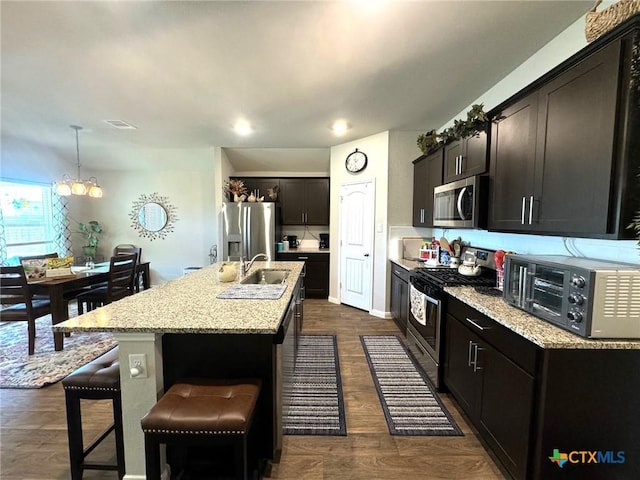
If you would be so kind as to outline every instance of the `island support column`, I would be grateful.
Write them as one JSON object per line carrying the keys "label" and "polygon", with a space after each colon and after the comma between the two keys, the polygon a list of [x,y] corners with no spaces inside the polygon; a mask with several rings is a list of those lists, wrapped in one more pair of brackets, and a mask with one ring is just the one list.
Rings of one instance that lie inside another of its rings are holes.
{"label": "island support column", "polygon": [[[161,334],[145,333],[116,333],[114,336],[119,345],[120,374],[123,420],[123,430],[125,453],[125,480],[146,480],[144,441],[144,437],[140,423],[141,419],[164,393]],[[147,369],[137,376],[132,378],[130,368],[130,358],[132,354],[137,355],[144,354]],[[165,464],[163,468],[163,479],[170,479],[169,471]],[[165,463],[164,447],[161,453]]]}

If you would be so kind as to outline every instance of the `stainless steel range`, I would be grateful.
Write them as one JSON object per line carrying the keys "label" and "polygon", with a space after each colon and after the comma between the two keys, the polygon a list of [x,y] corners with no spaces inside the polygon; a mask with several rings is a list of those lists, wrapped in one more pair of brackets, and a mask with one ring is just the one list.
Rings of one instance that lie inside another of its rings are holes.
{"label": "stainless steel range", "polygon": [[407,344],[409,349],[428,375],[438,390],[442,388],[442,377],[441,366],[443,365],[444,353],[442,346],[444,331],[443,324],[446,313],[444,286],[474,286],[487,289],[496,285],[495,263],[493,259],[494,251],[468,247],[463,254],[469,258],[473,257],[481,268],[479,276],[468,276],[448,267],[430,267],[416,268],[410,272],[410,301],[411,305],[407,330]]}

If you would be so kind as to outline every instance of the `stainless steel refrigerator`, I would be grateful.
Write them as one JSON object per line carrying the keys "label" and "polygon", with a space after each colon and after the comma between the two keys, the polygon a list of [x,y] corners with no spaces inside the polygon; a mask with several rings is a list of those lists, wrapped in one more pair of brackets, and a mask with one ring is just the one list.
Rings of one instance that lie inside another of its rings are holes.
{"label": "stainless steel refrigerator", "polygon": [[238,261],[242,256],[249,260],[259,253],[265,253],[271,261],[276,259],[276,244],[279,240],[280,234],[279,206],[273,202],[264,203],[260,202],[224,202],[222,208],[223,252],[223,260]]}

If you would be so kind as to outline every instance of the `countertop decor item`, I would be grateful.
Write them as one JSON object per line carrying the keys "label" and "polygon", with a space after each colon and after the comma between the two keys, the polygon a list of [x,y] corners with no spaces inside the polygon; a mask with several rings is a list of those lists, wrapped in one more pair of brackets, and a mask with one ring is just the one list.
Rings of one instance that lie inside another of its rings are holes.
{"label": "countertop decor item", "polygon": [[235,280],[237,276],[237,269],[235,265],[230,263],[223,263],[220,267],[218,271],[218,280],[221,282],[230,282]]}
{"label": "countertop decor item", "polygon": [[77,175],[75,180],[73,180],[66,174],[64,174],[62,179],[54,184],[56,193],[61,196],[67,196],[74,195],[83,196],[88,194],[90,197],[99,198],[103,196],[102,188],[98,185],[96,177],[91,177],[87,180],[82,180],[80,172],[79,139],[78,132],[84,128],[76,125],[72,125],[69,127],[75,130],[76,142],[77,166]]}
{"label": "countertop decor item", "polygon": [[640,13],[640,0],[620,0],[598,12],[597,8],[602,2],[602,0],[597,0],[592,8],[586,15],[585,37],[588,42],[592,42],[624,21],[639,13]]}
{"label": "countertop decor item", "polygon": [[129,215],[132,222],[131,227],[137,230],[140,237],[147,238],[152,241],[155,239],[164,239],[168,233],[172,232],[174,228],[174,224],[178,219],[176,212],[176,207],[169,202],[168,197],[160,196],[155,192],[149,195],[144,194],[140,196],[138,200],[134,202],[132,210]]}

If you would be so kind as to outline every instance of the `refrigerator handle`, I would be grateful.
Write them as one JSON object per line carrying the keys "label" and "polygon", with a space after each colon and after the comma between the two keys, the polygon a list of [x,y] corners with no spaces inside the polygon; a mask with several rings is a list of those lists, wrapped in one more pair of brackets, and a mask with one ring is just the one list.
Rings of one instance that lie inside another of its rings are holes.
{"label": "refrigerator handle", "polygon": [[242,256],[245,258],[249,258],[249,250],[250,252],[249,244],[250,240],[249,231],[251,208],[243,208],[240,206],[241,210],[242,226]]}

